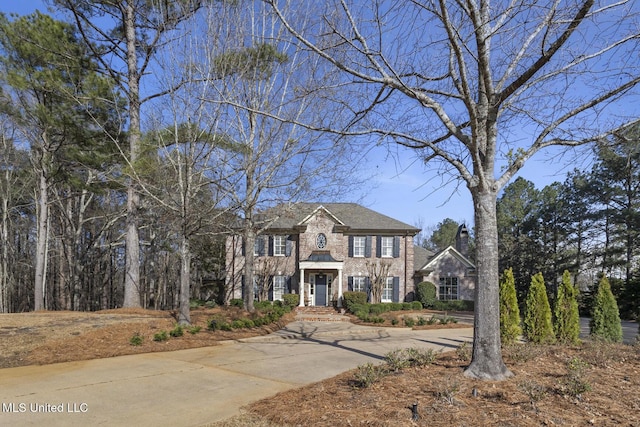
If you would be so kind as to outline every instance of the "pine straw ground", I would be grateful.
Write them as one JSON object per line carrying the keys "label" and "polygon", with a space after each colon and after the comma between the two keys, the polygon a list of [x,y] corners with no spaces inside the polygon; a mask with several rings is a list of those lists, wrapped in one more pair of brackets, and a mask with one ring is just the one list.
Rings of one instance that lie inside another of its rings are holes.
{"label": "pine straw ground", "polygon": [[[354,382],[354,371],[259,401],[246,408],[243,415],[214,425],[218,427],[331,426],[602,426],[640,426],[640,345],[613,345],[586,341],[580,346],[537,346],[522,344],[503,349],[505,361],[515,376],[503,382],[491,382],[468,379],[461,374],[468,361],[468,347],[441,354],[432,365],[405,369],[383,377],[368,388],[358,388]],[[161,342],[152,341],[154,333],[172,330],[176,322],[170,313],[144,310],[110,310],[94,313],[62,312],[44,312],[0,315],[0,368],[86,359],[215,345],[222,340],[266,334],[293,319],[292,314],[282,319],[280,325],[230,332],[206,330],[207,321],[216,314],[232,319],[245,316],[239,309],[217,309],[192,311],[193,324],[203,327],[200,332]],[[143,345],[133,347],[128,340],[135,334],[143,336]],[[413,422],[411,406],[417,404],[419,419]]]}
{"label": "pine straw ground", "polygon": [[[133,354],[168,351],[216,345],[221,341],[267,334],[279,329],[293,319],[294,313],[287,314],[276,324],[256,328],[214,332],[207,330],[208,321],[215,316],[222,316],[231,321],[244,317],[248,314],[237,307],[191,310],[192,325],[201,327],[198,333],[192,334],[185,330],[183,336],[159,342],[153,340],[155,334],[162,331],[171,331],[176,325],[175,313],[164,311],[137,309],[118,309],[93,312],[49,311],[9,314],[0,314],[0,368],[30,365],[42,365],[61,362],[84,360]],[[142,337],[142,344],[135,346],[130,343],[131,338],[136,334]]]}
{"label": "pine straw ground", "polygon": [[[463,351],[443,353],[431,366],[410,368],[388,375],[367,388],[359,388],[354,385],[354,371],[296,390],[287,391],[250,405],[243,416],[216,426],[434,426],[640,426],[640,346],[614,345],[586,342],[580,347],[518,345],[504,349],[505,361],[516,376],[503,382],[478,381],[463,377],[462,372],[468,362]],[[412,404],[417,404],[419,420],[412,420]],[[570,369],[568,364],[572,359],[578,371]]]}

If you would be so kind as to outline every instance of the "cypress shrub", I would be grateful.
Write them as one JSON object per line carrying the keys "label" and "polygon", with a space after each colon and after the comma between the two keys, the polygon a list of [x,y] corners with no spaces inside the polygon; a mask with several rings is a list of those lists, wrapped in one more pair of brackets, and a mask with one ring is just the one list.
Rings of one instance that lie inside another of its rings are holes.
{"label": "cypress shrub", "polygon": [[424,308],[431,308],[436,301],[436,297],[437,291],[436,285],[427,281],[419,283],[416,287],[416,300],[421,302]]}
{"label": "cypress shrub", "polygon": [[515,281],[511,267],[503,272],[500,282],[499,294],[500,298],[500,326],[501,340],[503,344],[510,344],[515,342],[522,333],[520,315],[515,286]]}
{"label": "cypress shrub", "polygon": [[524,323],[524,335],[530,342],[537,343],[549,343],[554,342],[555,338],[552,325],[551,311],[546,292],[546,289],[542,273],[538,273],[532,277],[531,283],[526,300]]}
{"label": "cypress shrub", "polygon": [[594,304],[591,317],[590,326],[590,331],[591,335],[604,340],[614,342],[622,342],[622,330],[618,307],[615,299],[612,293],[608,279],[604,275],[599,284],[597,293],[594,300]]}
{"label": "cypress shrub", "polygon": [[576,287],[572,285],[570,273],[565,270],[562,277],[562,282],[558,290],[558,294],[554,309],[554,317],[555,319],[554,328],[557,339],[562,342],[575,344],[579,341],[580,325],[577,296],[578,298],[578,291]]}

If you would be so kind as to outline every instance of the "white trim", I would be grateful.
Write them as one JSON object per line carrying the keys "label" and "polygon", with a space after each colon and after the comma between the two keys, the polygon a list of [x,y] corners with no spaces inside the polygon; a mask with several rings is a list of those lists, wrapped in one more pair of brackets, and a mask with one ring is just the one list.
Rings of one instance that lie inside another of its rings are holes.
{"label": "white trim", "polygon": [[429,270],[429,267],[438,263],[440,259],[444,257],[445,255],[450,254],[456,258],[461,262],[468,268],[476,268],[474,264],[467,258],[458,251],[451,245],[437,254],[431,259],[422,267],[417,271]]}
{"label": "white trim", "polygon": [[325,211],[334,221],[340,225],[346,225],[334,215],[327,209],[324,206],[320,205],[296,225],[303,225],[308,221],[321,209]]}

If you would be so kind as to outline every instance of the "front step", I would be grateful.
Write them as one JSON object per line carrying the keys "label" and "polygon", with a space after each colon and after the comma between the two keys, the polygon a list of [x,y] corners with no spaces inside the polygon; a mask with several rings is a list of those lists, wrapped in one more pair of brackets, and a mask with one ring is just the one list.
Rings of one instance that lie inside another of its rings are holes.
{"label": "front step", "polygon": [[341,314],[332,307],[316,306],[296,307],[296,321],[323,321],[327,322],[338,321],[343,321],[350,322],[350,317]]}

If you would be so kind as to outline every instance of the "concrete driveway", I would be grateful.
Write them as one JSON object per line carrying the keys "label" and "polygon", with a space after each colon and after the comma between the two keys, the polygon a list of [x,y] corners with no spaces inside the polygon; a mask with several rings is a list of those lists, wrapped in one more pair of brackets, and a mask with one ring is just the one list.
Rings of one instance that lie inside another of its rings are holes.
{"label": "concrete driveway", "polygon": [[454,349],[463,342],[472,340],[472,328],[423,331],[412,331],[407,329],[364,327],[344,322],[294,322],[274,334],[211,347],[170,352],[127,356],[106,359],[4,369],[0,370],[0,425],[25,426],[29,425],[64,426],[79,425],[132,426],[200,426],[236,415],[243,405],[279,392],[328,378],[367,362],[381,362],[385,353],[394,349],[408,347],[430,348],[438,350]]}

